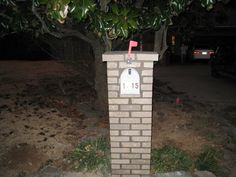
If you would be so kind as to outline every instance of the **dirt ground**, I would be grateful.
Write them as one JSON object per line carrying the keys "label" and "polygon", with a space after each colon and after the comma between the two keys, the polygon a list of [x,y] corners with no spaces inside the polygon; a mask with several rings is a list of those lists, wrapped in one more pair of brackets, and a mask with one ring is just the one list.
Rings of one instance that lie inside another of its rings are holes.
{"label": "dirt ground", "polygon": [[[69,171],[66,158],[78,143],[84,139],[88,138],[108,135],[108,116],[100,113],[94,109],[92,105],[95,96],[95,92],[78,71],[73,68],[69,65],[54,61],[0,61],[0,172],[0,177],[17,177],[35,172],[48,165],[53,165]],[[153,133],[152,142],[154,148],[159,148],[165,145],[170,144],[176,145],[194,156],[198,154],[205,145],[209,145],[221,149],[224,153],[221,163],[224,174],[229,175],[236,164],[235,157],[236,151],[234,138],[232,134],[232,125],[223,119],[222,116],[226,116],[232,119],[236,117],[235,106],[222,107],[218,112],[219,105],[202,102],[189,97],[185,92],[175,91],[167,82],[160,80],[155,76],[154,84],[153,123]],[[181,98],[180,103],[176,105],[176,98]]]}

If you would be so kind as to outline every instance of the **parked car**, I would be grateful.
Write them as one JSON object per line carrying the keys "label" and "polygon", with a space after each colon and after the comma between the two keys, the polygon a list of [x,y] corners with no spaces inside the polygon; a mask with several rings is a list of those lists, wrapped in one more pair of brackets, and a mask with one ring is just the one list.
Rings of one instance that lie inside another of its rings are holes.
{"label": "parked car", "polygon": [[192,60],[210,60],[211,56],[214,55],[214,51],[211,47],[207,46],[196,45],[196,47],[195,45],[191,51]]}
{"label": "parked car", "polygon": [[236,45],[230,45],[226,46],[222,46],[218,47],[217,48],[214,55],[212,55],[211,60],[211,75],[214,77],[218,77],[222,75],[228,76],[236,79]]}

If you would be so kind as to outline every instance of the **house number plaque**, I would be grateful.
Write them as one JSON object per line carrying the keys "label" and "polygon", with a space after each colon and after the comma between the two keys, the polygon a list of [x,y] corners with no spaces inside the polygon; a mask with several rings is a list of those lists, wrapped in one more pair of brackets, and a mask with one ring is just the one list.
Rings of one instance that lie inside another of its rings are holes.
{"label": "house number plaque", "polygon": [[120,94],[123,95],[133,95],[140,94],[140,78],[139,74],[136,69],[132,68],[128,68],[122,71],[120,78]]}

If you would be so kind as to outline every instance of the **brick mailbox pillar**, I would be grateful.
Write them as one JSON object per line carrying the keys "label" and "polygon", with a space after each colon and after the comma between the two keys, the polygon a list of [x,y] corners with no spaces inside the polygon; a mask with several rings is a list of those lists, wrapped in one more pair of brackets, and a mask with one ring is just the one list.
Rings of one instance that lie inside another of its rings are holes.
{"label": "brick mailbox pillar", "polygon": [[111,161],[112,177],[146,177],[150,175],[151,142],[152,112],[152,99],[153,77],[153,62],[158,60],[158,54],[153,52],[135,52],[131,54],[131,63],[127,63],[127,59],[128,57],[127,52],[118,51],[116,52],[108,52],[103,55],[103,61],[107,61],[107,72],[108,94],[109,113],[110,133],[111,157]]}

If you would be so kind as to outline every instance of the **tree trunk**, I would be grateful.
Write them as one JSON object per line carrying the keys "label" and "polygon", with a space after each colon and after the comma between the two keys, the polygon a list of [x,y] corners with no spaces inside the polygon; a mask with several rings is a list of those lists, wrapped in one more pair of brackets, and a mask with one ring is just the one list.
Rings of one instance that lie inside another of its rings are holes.
{"label": "tree trunk", "polygon": [[160,29],[157,31],[155,31],[154,47],[154,51],[158,53],[160,57],[159,60],[162,60],[163,58],[163,56],[168,47],[166,40],[167,38],[167,31],[168,27],[167,29],[166,25],[162,25]]}
{"label": "tree trunk", "polygon": [[97,99],[95,103],[95,108],[102,112],[106,113],[108,109],[108,95],[107,86],[106,69],[106,65],[102,60],[102,55],[104,51],[104,48],[99,39],[96,39],[92,45],[94,54],[95,64],[95,89],[97,93]]}
{"label": "tree trunk", "polygon": [[[97,98],[95,102],[94,108],[95,108],[100,111],[106,113],[106,112],[108,109],[108,98],[107,93],[108,95],[107,88],[106,69],[106,65],[102,60],[102,54],[104,53],[105,49],[108,50],[110,50],[111,46],[111,41],[108,40],[103,42],[105,42],[105,44],[99,39],[92,34],[93,33],[88,33],[86,36],[82,34],[78,34],[77,32],[73,32],[72,34],[68,35],[69,36],[77,37],[77,38],[81,39],[86,42],[90,44],[92,48],[94,57],[94,68],[95,72],[94,81],[94,85],[96,92]],[[88,71],[88,73],[90,72],[92,71]],[[81,37],[82,35],[82,39]]]}

